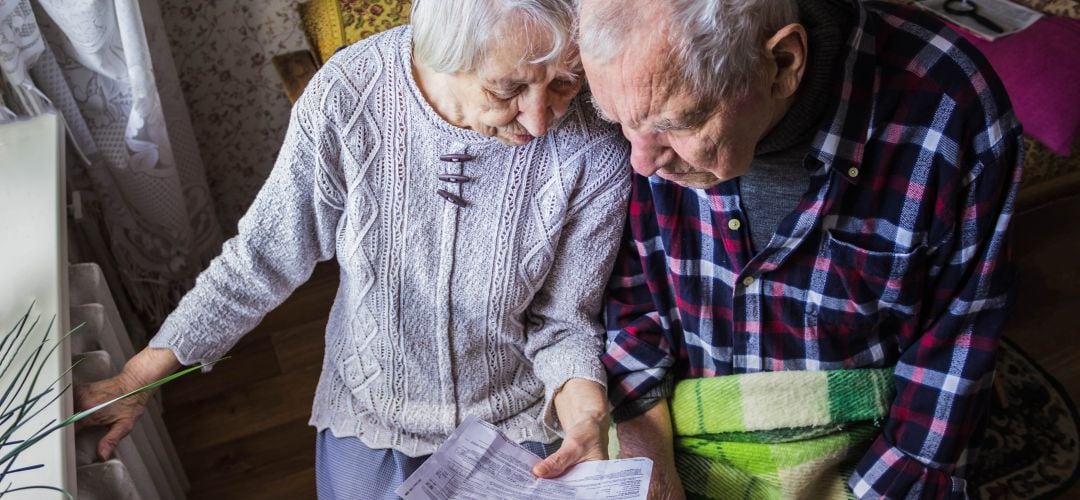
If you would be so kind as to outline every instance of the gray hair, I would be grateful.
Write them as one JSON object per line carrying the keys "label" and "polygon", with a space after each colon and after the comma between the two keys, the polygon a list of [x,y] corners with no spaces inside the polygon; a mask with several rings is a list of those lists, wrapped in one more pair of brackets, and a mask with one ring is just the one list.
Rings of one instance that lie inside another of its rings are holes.
{"label": "gray hair", "polygon": [[551,44],[547,51],[527,61],[533,64],[544,64],[559,61],[574,43],[575,0],[413,0],[410,21],[413,31],[414,53],[417,60],[432,69],[442,73],[469,72],[475,70],[484,59],[489,49],[511,30],[524,30],[527,39],[531,30],[540,30],[550,36]]}
{"label": "gray hair", "polygon": [[629,34],[666,31],[675,66],[683,79],[675,85],[686,88],[705,101],[712,102],[747,91],[755,77],[756,65],[764,56],[764,41],[786,25],[798,22],[798,8],[795,0],[669,0],[669,17],[659,23],[640,18],[635,12],[639,10],[633,1],[598,0],[595,13],[580,27],[579,42],[582,53],[603,63],[608,62],[628,49]]}

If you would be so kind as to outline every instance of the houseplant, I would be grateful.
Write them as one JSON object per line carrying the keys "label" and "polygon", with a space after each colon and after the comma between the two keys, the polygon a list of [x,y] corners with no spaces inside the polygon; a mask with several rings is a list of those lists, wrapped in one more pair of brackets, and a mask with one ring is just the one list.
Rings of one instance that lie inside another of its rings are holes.
{"label": "houseplant", "polygon": [[[45,464],[15,465],[21,454],[52,433],[76,422],[120,400],[157,387],[206,366],[202,364],[184,369],[176,373],[86,410],[78,412],[59,421],[51,420],[36,430],[26,427],[34,418],[59,400],[70,387],[70,383],[58,388],[78,361],[53,380],[41,385],[42,370],[49,358],[69,336],[76,333],[82,325],[77,326],[53,342],[49,337],[56,319],[50,321],[43,334],[37,339],[34,333],[41,317],[31,318],[32,305],[0,340],[0,392],[0,497],[13,492],[31,490],[53,490],[73,499],[71,494],[63,489],[47,485],[16,486],[13,476],[18,473],[43,467]],[[15,437],[30,432],[23,440]]]}

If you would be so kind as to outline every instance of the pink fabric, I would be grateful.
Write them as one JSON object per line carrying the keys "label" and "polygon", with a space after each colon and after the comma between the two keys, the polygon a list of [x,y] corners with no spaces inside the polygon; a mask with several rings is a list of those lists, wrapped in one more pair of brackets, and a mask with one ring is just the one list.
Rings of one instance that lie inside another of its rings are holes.
{"label": "pink fabric", "polygon": [[990,42],[978,38],[961,28],[952,26],[984,54],[1001,79],[1009,95],[1018,118],[1026,133],[1056,153],[1065,156],[1070,155],[1070,147],[1080,129],[1080,20],[1048,16],[1044,16],[1029,28],[1018,33]]}

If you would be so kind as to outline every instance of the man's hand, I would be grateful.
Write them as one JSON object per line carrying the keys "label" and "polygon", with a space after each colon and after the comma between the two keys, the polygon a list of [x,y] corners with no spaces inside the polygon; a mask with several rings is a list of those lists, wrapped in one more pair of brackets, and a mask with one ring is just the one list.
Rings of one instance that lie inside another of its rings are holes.
{"label": "man's hand", "polygon": [[[114,377],[104,380],[87,384],[79,384],[74,387],[74,403],[76,412],[87,410],[166,376],[181,366],[172,351],[167,349],[146,348],[126,363],[124,369]],[[101,409],[76,423],[74,430],[78,431],[87,427],[106,426],[110,429],[99,442],[96,450],[98,459],[102,461],[109,459],[121,439],[130,433],[138,419],[144,413],[152,392],[142,392],[114,403]]]}
{"label": "man's hand", "polygon": [[584,379],[570,379],[555,396],[554,403],[559,420],[565,432],[565,437],[558,451],[533,467],[533,473],[542,478],[552,478],[560,476],[576,464],[586,461],[607,459],[607,453],[609,418],[606,409],[606,400],[603,389],[598,383]]}
{"label": "man's hand", "polygon": [[653,461],[652,475],[648,498],[652,500],[685,500],[685,494],[675,466],[673,443],[673,433],[667,400],[662,400],[657,405],[639,416],[617,424],[617,432],[620,450],[620,458],[645,457]]}

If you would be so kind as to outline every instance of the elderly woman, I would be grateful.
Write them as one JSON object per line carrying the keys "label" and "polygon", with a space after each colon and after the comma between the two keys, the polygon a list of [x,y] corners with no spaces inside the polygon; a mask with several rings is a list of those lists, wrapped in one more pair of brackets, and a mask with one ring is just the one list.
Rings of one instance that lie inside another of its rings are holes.
{"label": "elderly woman", "polygon": [[[545,459],[533,472],[554,477],[579,461],[605,458],[606,434],[605,372],[599,360],[604,335],[597,315],[624,219],[629,177],[628,149],[617,130],[599,121],[578,95],[582,83],[576,49],[572,44],[573,0],[414,0],[411,24],[382,33],[340,51],[316,74],[296,106],[275,168],[233,237],[149,343],[116,378],[77,390],[81,408],[170,372],[180,366],[218,359],[311,274],[316,262],[337,257],[341,282],[327,326],[323,367],[309,423],[317,428],[318,493],[324,498],[386,498],[469,415],[491,422]],[[143,410],[145,397],[116,407],[96,422],[113,426],[97,450],[106,457]]]}

